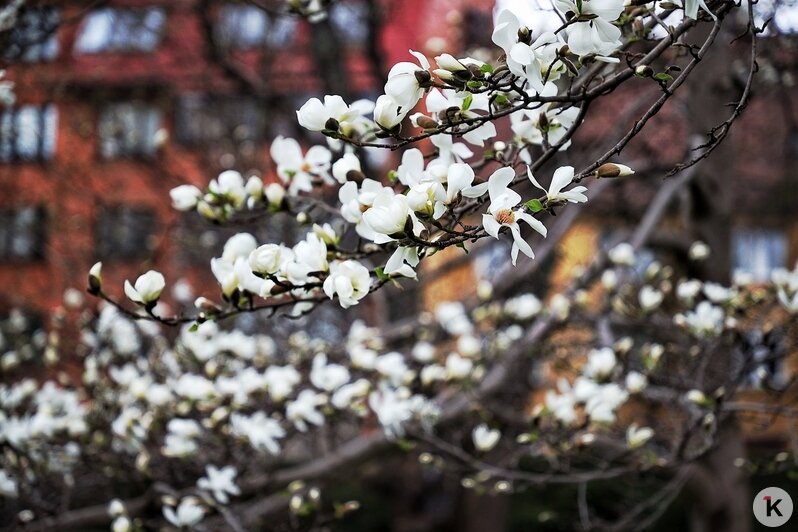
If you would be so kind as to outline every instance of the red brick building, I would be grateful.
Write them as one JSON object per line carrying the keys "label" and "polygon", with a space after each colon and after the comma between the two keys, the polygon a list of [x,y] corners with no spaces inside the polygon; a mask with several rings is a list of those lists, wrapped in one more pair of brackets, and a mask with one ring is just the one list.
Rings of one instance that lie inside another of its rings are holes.
{"label": "red brick building", "polygon": [[[203,0],[122,0],[106,2],[27,2],[14,27],[0,36],[0,61],[6,64],[6,78],[15,83],[16,103],[0,110],[0,304],[6,308],[16,306],[42,313],[58,305],[66,288],[83,286],[86,270],[96,260],[104,260],[108,286],[121,288],[122,280],[150,267],[162,270],[171,281],[185,276],[211,284],[206,261],[220,244],[199,220],[179,216],[169,206],[168,191],[181,182],[202,185],[226,168],[269,176],[268,140],[280,134],[311,140],[297,127],[294,112],[307,98],[333,92],[352,98],[378,95],[387,69],[411,48],[432,53],[465,45],[476,35],[489,36],[492,2],[417,1],[375,2],[348,0],[336,3],[325,22],[316,25],[244,3]],[[203,252],[187,254],[186,249],[209,244]],[[346,64],[346,72],[335,71],[338,64]]]}

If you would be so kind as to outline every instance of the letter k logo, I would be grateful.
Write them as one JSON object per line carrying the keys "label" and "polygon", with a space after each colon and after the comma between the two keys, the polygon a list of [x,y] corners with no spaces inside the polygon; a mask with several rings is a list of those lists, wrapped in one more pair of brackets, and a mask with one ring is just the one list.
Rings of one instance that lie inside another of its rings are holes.
{"label": "letter k logo", "polygon": [[783,516],[781,512],[778,507],[782,500],[783,499],[777,499],[774,504],[771,496],[764,496],[763,498],[766,502],[766,514],[769,518],[774,512],[780,517]]}

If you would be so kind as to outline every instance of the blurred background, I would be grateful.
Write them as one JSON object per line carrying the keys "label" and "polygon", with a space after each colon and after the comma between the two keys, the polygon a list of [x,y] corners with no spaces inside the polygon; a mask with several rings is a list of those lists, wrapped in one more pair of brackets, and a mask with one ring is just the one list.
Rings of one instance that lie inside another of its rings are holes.
{"label": "blurred background", "polygon": [[[106,285],[121,293],[122,281],[153,267],[166,275],[171,292],[163,298],[173,309],[190,308],[195,296],[218,293],[207,263],[230,235],[246,229],[260,240],[294,242],[301,232],[291,218],[243,219],[230,227],[216,227],[196,215],[182,215],[170,207],[169,189],[188,182],[202,188],[221,171],[231,169],[269,181],[277,180],[269,154],[270,141],[280,135],[294,137],[307,146],[325,140],[298,127],[294,113],[308,98],[337,93],[348,101],[379,96],[389,68],[417,49],[430,57],[445,52],[487,60],[499,55],[490,40],[496,3],[491,0],[341,0],[330,4],[327,17],[314,23],[285,13],[281,2],[200,0],[22,1],[13,18],[0,19],[0,61],[14,85],[15,100],[0,103],[0,313],[32,338],[58,325],[68,331],[70,317],[82,304],[86,272],[95,261],[103,260]],[[678,266],[688,275],[726,283],[736,274],[763,283],[776,268],[792,267],[798,257],[798,58],[789,5],[760,5],[762,20],[781,12],[760,42],[759,68],[752,101],[725,144],[700,166],[703,176],[683,192],[646,250],[642,268],[655,259]],[[553,249],[520,276],[512,277],[511,289],[529,289],[543,297],[563,286],[575,269],[630,231],[669,170],[692,157],[691,147],[730,114],[726,103],[739,100],[748,66],[744,45],[722,47],[704,63],[681,95],[669,102],[622,154],[621,160],[638,170],[634,179],[601,187],[588,205],[545,241]],[[490,530],[481,519],[503,514],[509,530],[571,530],[577,487],[547,488],[500,499],[461,494],[450,479],[428,477],[415,463],[380,469],[357,485],[341,479],[340,490],[372,507],[351,520],[351,530]],[[360,310],[372,325],[385,326],[417,315],[437,302],[473,296],[480,281],[506,284],[507,242],[493,240],[469,253],[439,253],[425,264],[418,283],[406,283],[369,298]],[[550,164],[583,166],[614,143],[659,94],[659,86],[634,82],[597,101],[569,151]],[[753,419],[746,425],[745,444],[752,456],[789,446],[796,426]],[[353,319],[327,305],[298,326],[313,334],[335,337]],[[696,514],[695,495],[687,489],[656,526],[657,530],[685,529]],[[623,512],[617,492],[626,488],[617,482],[595,489],[600,516],[609,520]],[[362,153],[369,176],[383,178],[401,154],[372,148]],[[33,341],[1,349],[23,351],[36,372],[71,379],[69,364],[45,368]],[[795,356],[768,369],[768,380],[786,382],[794,372]],[[706,241],[713,253],[699,265],[686,261],[693,241]],[[775,481],[764,471],[752,471],[751,493]],[[278,326],[247,315],[237,324],[246,330]],[[531,1],[529,18],[544,20],[550,7]],[[796,479],[778,478],[778,486],[798,494]],[[510,122],[499,124],[499,138],[513,138]],[[751,395],[756,396],[761,374],[751,375]],[[541,379],[541,368],[530,368],[529,380]],[[728,44],[735,37],[731,27],[723,37]],[[678,63],[678,51],[665,60]]]}

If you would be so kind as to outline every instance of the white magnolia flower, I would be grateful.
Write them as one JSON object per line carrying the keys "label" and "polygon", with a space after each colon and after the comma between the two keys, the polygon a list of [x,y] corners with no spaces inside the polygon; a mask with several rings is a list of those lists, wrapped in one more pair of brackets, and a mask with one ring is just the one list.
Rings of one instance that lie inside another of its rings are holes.
{"label": "white magnolia flower", "polygon": [[405,362],[404,356],[400,353],[396,352],[391,352],[377,357],[374,363],[374,369],[381,375],[386,378],[389,383],[393,386],[399,386],[405,379],[408,372],[408,368]]}
{"label": "white magnolia flower", "polygon": [[617,265],[634,266],[636,259],[634,247],[631,244],[624,242],[618,244],[610,250],[608,254],[610,261]]}
{"label": "white magnolia flower", "polygon": [[270,365],[265,371],[263,376],[266,387],[271,399],[277,402],[281,402],[293,392],[295,386],[301,382],[301,376],[297,370],[292,366],[288,365],[284,366]]}
{"label": "white magnolia flower", "polygon": [[475,177],[474,169],[470,165],[463,163],[455,163],[449,166],[447,177],[446,198],[445,205],[451,205],[455,203],[460,195],[470,198],[477,198],[485,194],[488,190],[489,183],[473,184]]}
{"label": "white magnolia flower", "polygon": [[270,149],[271,156],[277,167],[277,174],[288,188],[288,194],[294,196],[301,192],[307,192],[313,189],[314,181],[320,180],[329,182],[329,173],[332,156],[329,150],[322,146],[313,146],[303,155],[301,147],[295,139],[278,136],[272,143]]}
{"label": "white magnolia flower", "polygon": [[[525,110],[510,115],[511,123],[511,128],[519,144],[527,144],[542,145],[545,139],[551,147],[558,145],[575,123],[579,113],[579,108],[575,107],[562,108],[562,107],[551,108],[551,104],[546,104],[537,109]],[[564,142],[562,148],[566,149],[570,146],[571,140]],[[552,95],[556,94],[556,86],[550,84],[545,87],[551,86],[555,89]],[[548,91],[544,88],[542,95],[547,96]]]}
{"label": "white magnolia flower", "polygon": [[314,223],[312,229],[313,233],[317,235],[326,245],[331,246],[336,246],[340,242],[340,238],[337,234],[333,228],[329,223],[325,223],[321,225]]}
{"label": "white magnolia flower", "polygon": [[280,447],[278,440],[285,437],[286,432],[277,420],[267,417],[264,412],[260,411],[249,416],[233,413],[230,419],[230,426],[233,434],[246,438],[250,443],[254,449],[268,452],[274,455],[280,454]]}
{"label": "white magnolia flower", "polygon": [[200,506],[195,498],[191,497],[184,497],[181,501],[176,510],[169,506],[163,506],[163,512],[164,516],[170,523],[179,528],[186,527],[192,527],[202,521],[204,514],[204,509]]}
{"label": "white magnolia flower", "polygon": [[334,261],[330,268],[330,273],[323,283],[323,289],[326,295],[332,300],[337,294],[340,306],[343,308],[348,308],[356,304],[369,293],[371,282],[369,270],[365,266],[354,260]]}
{"label": "white magnolia flower", "polygon": [[704,295],[711,301],[719,304],[727,302],[737,295],[734,289],[728,288],[716,283],[707,282],[703,286]]}
{"label": "white magnolia flower", "polygon": [[[429,113],[440,113],[448,116],[452,113],[452,109],[456,109],[455,116],[464,119],[471,119],[480,116],[476,111],[488,112],[489,106],[489,98],[487,94],[468,94],[471,98],[469,106],[465,109],[466,103],[466,94],[450,89],[432,89],[426,99],[426,106]],[[496,136],[497,132],[493,122],[488,121],[474,129],[466,132],[461,136],[466,142],[480,146],[484,146],[485,141]],[[444,137],[449,135],[438,135]]]}
{"label": "white magnolia flower", "polygon": [[374,120],[378,125],[388,130],[392,130],[403,121],[411,107],[402,107],[398,102],[388,95],[382,95],[377,98],[373,112]]}
{"label": "white magnolia flower", "polygon": [[134,302],[145,306],[157,302],[165,286],[165,278],[161,273],[154,270],[150,270],[137,278],[133,286],[127,279],[124,284],[124,290],[127,297]]}
{"label": "white magnolia flower", "polygon": [[445,366],[447,379],[454,380],[461,380],[469,377],[473,368],[473,363],[469,358],[461,356],[459,353],[453,352],[447,356]]}
{"label": "white magnolia flower", "polygon": [[483,214],[483,227],[488,234],[498,239],[501,228],[506,226],[510,229],[513,239],[513,243],[511,251],[512,265],[516,264],[519,250],[529,257],[534,259],[534,254],[531,248],[521,235],[518,220],[522,220],[533,229],[545,237],[547,233],[546,227],[539,221],[520,209],[512,211],[521,201],[521,196],[516,192],[508,187],[515,177],[515,171],[510,167],[503,167],[492,174],[488,181],[489,185],[488,189],[491,202],[487,214]]}
{"label": "white magnolia flower", "polygon": [[637,424],[631,424],[627,429],[626,436],[627,444],[630,449],[635,449],[642,446],[653,437],[654,431],[648,427],[644,427],[638,428]]}
{"label": "white magnolia flower", "polygon": [[641,288],[638,297],[641,308],[644,312],[649,312],[659,307],[663,300],[664,294],[660,291],[648,285],[646,285]]}
{"label": "white magnolia flower", "polygon": [[408,397],[409,393],[404,388],[396,390],[385,387],[381,387],[380,389],[372,392],[369,396],[369,406],[376,415],[387,437],[392,438],[401,437],[404,433],[403,425],[413,417],[415,405],[412,400]]}
{"label": "white magnolia flower", "polygon": [[501,432],[497,429],[491,429],[485,424],[481,424],[473,429],[472,438],[476,449],[482,452],[487,452],[494,448],[498,442],[501,436]]}
{"label": "white magnolia flower", "polygon": [[272,244],[265,244],[252,251],[248,258],[248,263],[253,272],[268,275],[272,275],[276,274],[282,270],[287,262],[293,260],[293,250],[282,245]]}
{"label": "white magnolia flower", "polygon": [[366,379],[362,378],[352,383],[343,385],[334,392],[331,398],[331,403],[335,408],[340,409],[350,408],[356,400],[363,398],[368,394],[372,384]]}
{"label": "white magnolia flower", "polygon": [[698,12],[698,8],[700,7],[706,12],[714,19],[717,20],[717,18],[708,8],[704,0],[685,0],[683,1],[685,16],[694,20],[697,20]]}
{"label": "white magnolia flower", "polygon": [[311,131],[321,131],[328,130],[339,131],[348,136],[356,126],[363,121],[363,115],[373,112],[374,104],[367,100],[358,100],[350,106],[339,95],[326,95],[323,102],[317,98],[313,98],[307,101],[297,112],[297,117],[300,125]]}
{"label": "white magnolia flower", "polygon": [[420,236],[423,226],[409,206],[407,197],[401,194],[395,194],[389,189],[384,189],[377,193],[370,208],[363,213],[362,220],[374,233],[372,240],[376,243],[380,244],[392,241],[392,235],[403,233],[409,217],[413,234]]}
{"label": "white magnolia flower", "polygon": [[688,251],[688,256],[691,260],[696,261],[701,261],[705,260],[709,257],[710,253],[710,249],[708,245],[701,241],[694,241],[691,245]]}
{"label": "white magnolia flower", "polygon": [[708,403],[708,399],[705,394],[701,391],[697,389],[692,389],[685,394],[686,400],[690,402],[700,406],[704,406]]}
{"label": "white magnolia flower", "polygon": [[696,306],[694,311],[687,312],[684,316],[684,321],[688,328],[697,336],[718,336],[723,330],[725,316],[723,310],[707,301],[703,301]]}
{"label": "white magnolia flower", "polygon": [[193,185],[184,184],[170,190],[170,196],[172,200],[172,204],[175,209],[182,211],[188,211],[194,209],[199,201],[202,197],[202,193],[199,188]]}
{"label": "white magnolia flower", "polygon": [[470,334],[473,330],[473,326],[465,311],[465,308],[461,302],[441,302],[435,308],[434,312],[436,320],[445,331],[451,335],[456,336]]}
{"label": "white magnolia flower", "polygon": [[702,285],[701,281],[693,279],[680,282],[677,286],[676,294],[679,299],[689,303],[693,301],[699,293],[701,291]]}
{"label": "white magnolia flower", "polygon": [[564,424],[568,425],[576,421],[576,409],[575,411],[576,400],[565,380],[561,379],[558,383],[559,393],[552,390],[547,391],[544,402],[546,407],[556,419]]}
{"label": "white magnolia flower", "polygon": [[611,22],[617,20],[624,8],[624,0],[587,0],[579,2],[572,0],[557,0],[556,5],[562,13],[571,13],[573,17],[566,29],[568,46],[572,52],[580,56],[595,54],[601,56],[608,56],[621,46],[621,30]]}
{"label": "white magnolia flower", "polygon": [[119,516],[112,521],[111,528],[112,532],[129,532],[132,526],[129,518],[125,516]]}
{"label": "white magnolia flower", "polygon": [[294,423],[294,425],[300,432],[306,432],[308,428],[307,422],[317,426],[322,426],[324,423],[324,415],[316,409],[326,403],[326,397],[311,390],[304,390],[299,393],[296,399],[287,403],[286,408],[286,419]]}
{"label": "white magnolia flower", "polygon": [[516,320],[523,321],[530,319],[540,313],[543,307],[542,303],[535,295],[530,293],[521,295],[507,300],[504,305],[504,313]]}
{"label": "white magnolia flower", "polygon": [[401,62],[394,65],[389,72],[384,90],[386,95],[398,106],[402,107],[405,114],[413,108],[423,96],[427,83],[423,87],[421,81],[430,78],[429,72],[430,64],[427,58],[421,53],[412,50],[408,51],[418,60],[418,64],[410,62]]}
{"label": "white magnolia flower", "polygon": [[264,190],[264,194],[270,206],[274,208],[279,208],[282,204],[284,200],[286,194],[286,190],[281,184],[277,183],[271,183],[266,186]]}
{"label": "white magnolia flower", "polygon": [[327,247],[324,241],[312,232],[308,232],[304,240],[297,243],[293,248],[293,260],[286,265],[288,276],[291,281],[297,283],[303,283],[307,281],[312,277],[316,277],[319,272],[325,272],[330,268],[327,259]]}
{"label": "white magnolia flower", "polygon": [[348,369],[342,365],[336,364],[328,364],[326,354],[322,353],[317,353],[313,360],[310,376],[310,380],[313,385],[321,390],[328,392],[333,392],[350,381],[350,375]]}
{"label": "white magnolia flower", "polygon": [[630,371],[627,375],[625,381],[625,386],[628,392],[633,394],[638,393],[645,389],[648,383],[646,376],[636,371]]}
{"label": "white magnolia flower", "polygon": [[235,483],[235,478],[237,474],[237,469],[233,466],[227,466],[220,469],[212,465],[206,466],[206,476],[199,479],[197,483],[197,488],[211,492],[216,500],[221,504],[227,504],[229,501],[229,495],[240,495],[240,490]]}
{"label": "white magnolia flower", "polygon": [[617,363],[616,357],[612,348],[605,347],[598,349],[594,349],[589,352],[587,362],[583,370],[583,374],[594,379],[600,380],[609,376],[614,369]]}
{"label": "white magnolia flower", "polygon": [[548,190],[541,186],[531,172],[531,168],[527,167],[528,176],[531,182],[539,189],[545,192],[548,202],[554,202],[565,201],[573,203],[580,203],[587,202],[587,198],[583,193],[588,189],[583,186],[577,186],[563,193],[563,189],[572,183],[574,178],[574,169],[571,165],[558,168],[555,172]]}
{"label": "white magnolia flower", "polygon": [[628,392],[624,390],[614,383],[608,383],[597,387],[595,394],[586,401],[585,408],[592,421],[603,423],[611,423],[615,421],[615,410],[628,399]]}
{"label": "white magnolia flower", "polygon": [[360,160],[354,153],[346,153],[337,161],[332,165],[332,171],[333,177],[341,184],[345,184],[349,179],[349,175],[358,175],[362,177],[362,169]]}
{"label": "white magnolia flower", "polygon": [[[499,13],[492,36],[493,42],[504,50],[506,58],[506,64],[512,73],[527,80],[532,89],[542,94],[545,83],[555,81],[566,71],[566,67],[558,58],[557,51],[564,45],[554,33],[548,32],[541,34],[535,41],[531,42],[530,30],[522,25],[516,15],[508,8]],[[527,35],[525,39],[521,39],[521,35]]]}
{"label": "white magnolia flower", "polygon": [[243,177],[239,172],[232,170],[228,170],[221,173],[216,180],[212,180],[209,184],[209,191],[213,194],[224,197],[229,201],[237,208],[242,206],[246,199],[247,194]]}
{"label": "white magnolia flower", "polygon": [[394,252],[385,264],[383,271],[386,275],[393,276],[401,276],[416,279],[417,275],[414,269],[418,264],[420,260],[418,254],[418,248],[412,247],[405,247],[399,246]]}
{"label": "white magnolia flower", "polygon": [[251,253],[257,248],[257,241],[254,236],[248,233],[238,233],[228,239],[224,246],[221,258],[227,261],[233,262],[239,258],[248,258]]}

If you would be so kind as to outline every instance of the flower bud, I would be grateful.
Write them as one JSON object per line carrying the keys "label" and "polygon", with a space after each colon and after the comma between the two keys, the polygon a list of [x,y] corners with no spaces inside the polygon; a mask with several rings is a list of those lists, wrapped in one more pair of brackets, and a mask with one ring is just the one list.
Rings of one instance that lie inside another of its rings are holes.
{"label": "flower bud", "polygon": [[89,271],[88,278],[88,292],[93,295],[99,294],[102,288],[102,278],[101,274],[102,268],[102,262],[98,262],[93,265]]}
{"label": "flower bud", "polygon": [[638,77],[642,77],[644,78],[652,76],[654,72],[652,68],[648,65],[640,64],[635,69],[635,75]]}
{"label": "flower bud", "polygon": [[635,173],[629,166],[613,163],[605,163],[598,168],[595,172],[596,177],[601,178],[624,177]]}
{"label": "flower bud", "polygon": [[277,183],[272,183],[267,185],[265,189],[265,195],[268,202],[270,206],[277,208],[281,206],[284,200],[286,193],[285,188],[281,185]]}

